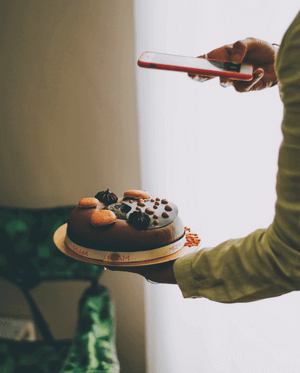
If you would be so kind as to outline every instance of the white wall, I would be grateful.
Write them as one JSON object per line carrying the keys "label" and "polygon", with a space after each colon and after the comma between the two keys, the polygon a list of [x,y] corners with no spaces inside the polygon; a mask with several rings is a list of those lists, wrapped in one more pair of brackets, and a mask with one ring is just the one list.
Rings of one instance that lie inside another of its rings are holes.
{"label": "white wall", "polygon": [[[1,131],[0,142],[0,205],[35,208],[77,204],[80,198],[94,195],[99,191],[109,188],[120,195],[126,189],[140,187],[140,174],[138,152],[138,129],[135,104],[135,76],[133,9],[132,1],[86,0],[17,0],[13,1],[3,0],[0,4],[0,79],[1,83],[0,114]],[[117,348],[123,372],[144,372],[144,292],[143,279],[129,274],[106,272],[101,280],[110,290],[116,304],[117,314]],[[76,303],[85,285],[61,283],[57,285],[44,284],[33,292],[52,327],[56,338],[74,336],[77,310]],[[17,295],[1,283],[1,298],[0,313],[21,310],[26,314],[29,310],[21,303],[17,303]],[[58,307],[51,305],[50,299],[55,295],[56,302],[64,304],[64,312]],[[43,295],[46,290],[50,296]]]}
{"label": "white wall", "polygon": [[[276,198],[275,186],[277,169],[278,151],[282,138],[280,129],[283,110],[277,86],[257,93],[239,94],[231,88],[221,88],[217,79],[204,83],[194,82],[183,73],[137,69],[138,105],[141,128],[141,161],[146,171],[142,173],[142,184],[151,194],[155,190],[176,202],[185,225],[194,229],[200,236],[203,247],[215,246],[228,239],[246,236],[256,229],[268,227],[272,223]],[[225,305],[204,299],[184,299],[177,286],[146,284],[147,365],[149,373],[241,373],[295,373],[300,371],[300,361],[298,352],[300,328],[298,313],[300,300],[299,292],[248,304]],[[155,0],[143,1],[135,0],[136,44],[136,59],[146,50],[189,56],[196,56],[207,53],[213,49],[249,36],[253,36],[274,43],[280,43],[285,31],[299,10],[299,1],[284,2],[275,0],[264,1],[212,0]]]}

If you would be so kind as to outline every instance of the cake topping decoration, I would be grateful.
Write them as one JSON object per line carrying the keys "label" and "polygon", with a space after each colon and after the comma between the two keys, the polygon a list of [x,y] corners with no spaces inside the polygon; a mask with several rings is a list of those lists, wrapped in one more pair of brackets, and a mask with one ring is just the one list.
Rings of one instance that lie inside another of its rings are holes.
{"label": "cake topping decoration", "polygon": [[166,211],[172,211],[172,207],[168,205],[166,205],[165,208]]}
{"label": "cake topping decoration", "polygon": [[109,189],[105,190],[107,191],[102,191],[97,193],[95,197],[96,198],[100,201],[104,203],[105,204],[109,205],[110,204],[115,203],[118,201],[118,197],[114,193],[109,191]]}
{"label": "cake topping decoration", "polygon": [[[121,204],[127,206],[127,211],[123,210],[126,215],[126,220],[128,220],[130,215],[135,211],[136,212],[140,211],[145,214],[150,218],[150,222],[148,226],[144,229],[148,230],[161,228],[166,226],[174,221],[178,215],[178,209],[176,205],[170,201],[164,205],[161,200],[157,201],[155,197],[154,202],[149,198],[148,199],[139,197],[134,199],[132,203],[130,202],[131,198],[123,198]],[[112,205],[108,207],[108,208],[115,212],[117,216],[117,220],[119,217],[115,210],[111,208]],[[168,204],[172,210],[168,211],[165,209]],[[158,220],[158,224],[154,223],[154,220]],[[140,206],[141,202],[146,206]],[[165,213],[163,217],[163,212]],[[157,202],[157,204],[154,203]]]}
{"label": "cake topping decoration", "polygon": [[186,243],[183,245],[186,246],[190,247],[195,246],[199,246],[201,241],[198,236],[197,234],[190,233],[190,228],[185,227],[186,235]]}
{"label": "cake topping decoration", "polygon": [[164,199],[160,202],[163,204],[168,204],[168,201],[165,199]]}
{"label": "cake topping decoration", "polygon": [[88,198],[84,198],[79,201],[78,206],[78,207],[83,208],[92,208],[96,207],[99,203],[99,200],[97,198],[89,197]]}
{"label": "cake topping decoration", "polygon": [[169,217],[169,214],[167,212],[163,212],[162,215],[162,217],[167,218]]}
{"label": "cake topping decoration", "polygon": [[91,219],[90,220],[92,225],[96,227],[104,226],[109,225],[115,223],[116,219],[116,215],[112,211],[108,210],[100,210],[91,215]]}
{"label": "cake topping decoration", "polygon": [[150,197],[149,193],[148,193],[145,191],[132,189],[124,192],[124,197],[127,198],[141,199],[142,198],[149,199]]}
{"label": "cake topping decoration", "polygon": [[139,211],[135,211],[130,214],[127,221],[128,221],[128,223],[138,229],[146,229],[150,223],[150,218],[145,212],[144,214],[141,210]]}
{"label": "cake topping decoration", "polygon": [[106,208],[115,213],[114,214],[116,215],[117,219],[126,220],[127,220],[127,214],[131,211],[131,207],[123,203],[116,203],[108,206],[108,207]]}
{"label": "cake topping decoration", "polygon": [[154,211],[149,208],[146,208],[145,211],[146,213],[151,215],[154,214]]}

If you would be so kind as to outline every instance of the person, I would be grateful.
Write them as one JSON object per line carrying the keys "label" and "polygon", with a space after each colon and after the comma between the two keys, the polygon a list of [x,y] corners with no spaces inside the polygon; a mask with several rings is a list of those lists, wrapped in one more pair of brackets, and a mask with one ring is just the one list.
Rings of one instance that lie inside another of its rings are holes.
{"label": "person", "polygon": [[[232,86],[239,92],[257,91],[279,85],[280,93],[284,106],[284,115],[282,123],[283,141],[280,148],[278,163],[276,211],[274,221],[267,229],[259,229],[243,238],[229,240],[213,248],[206,248],[173,261],[151,266],[130,268],[125,270],[139,274],[152,281],[161,283],[178,284],[184,297],[205,297],[214,301],[227,303],[246,302],[277,296],[300,289],[300,11],[283,38],[280,48],[261,40],[250,38],[216,49],[207,54],[207,58],[230,60],[235,63],[248,62],[254,65],[253,81],[249,82],[233,81],[221,78],[220,84],[225,87]],[[205,81],[212,78],[189,75],[196,80]],[[119,270],[119,268],[109,268],[113,270]]]}

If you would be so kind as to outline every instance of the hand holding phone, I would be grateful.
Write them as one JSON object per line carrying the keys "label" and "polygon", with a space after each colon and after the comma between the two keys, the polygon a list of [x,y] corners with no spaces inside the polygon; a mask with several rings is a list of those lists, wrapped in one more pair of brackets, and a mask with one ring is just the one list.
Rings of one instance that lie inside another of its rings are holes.
{"label": "hand holding phone", "polygon": [[250,64],[235,64],[229,61],[224,61],[213,59],[208,59],[173,55],[151,52],[144,52],[138,60],[138,65],[141,67],[165,70],[179,71],[197,75],[216,77],[217,76],[234,80],[251,81],[253,77],[253,66]]}
{"label": "hand holding phone", "polygon": [[[243,40],[239,40],[232,44],[225,45],[213,50],[206,55],[210,59],[229,60],[238,63],[246,62],[253,65],[253,79],[250,81],[240,81],[227,79],[223,77],[220,77],[220,82],[223,87],[233,86],[237,92],[242,92],[257,91],[277,85],[277,78],[275,68],[275,57],[279,49],[279,45],[275,45],[259,39],[253,38],[248,38]],[[196,80],[203,81],[208,80],[212,78],[204,78],[201,76],[194,74],[189,74],[190,77]]]}

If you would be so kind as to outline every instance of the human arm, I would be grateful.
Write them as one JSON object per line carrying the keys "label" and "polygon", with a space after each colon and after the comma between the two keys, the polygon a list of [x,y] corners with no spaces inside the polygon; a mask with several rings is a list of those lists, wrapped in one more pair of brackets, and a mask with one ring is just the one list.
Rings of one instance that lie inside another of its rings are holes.
{"label": "human arm", "polygon": [[283,40],[277,57],[276,64],[282,101],[284,105],[284,116],[282,125],[283,141],[280,149],[278,162],[276,214],[273,222],[268,229],[259,230],[246,237],[227,241],[211,249],[204,249],[196,253],[177,260],[174,264],[174,271],[177,282],[185,297],[204,297],[221,302],[247,302],[277,296],[300,288],[300,127],[299,123],[300,107],[300,12],[296,19],[287,32]]}

